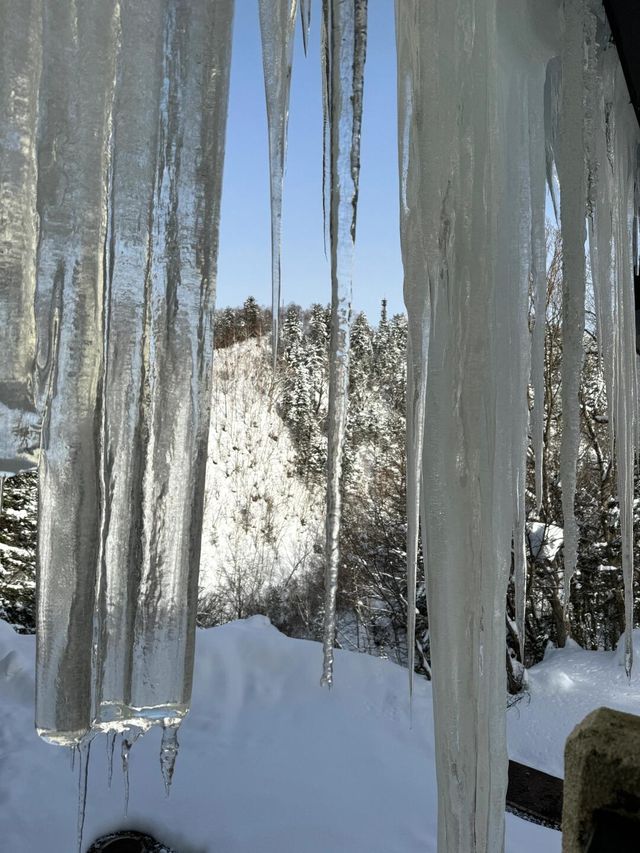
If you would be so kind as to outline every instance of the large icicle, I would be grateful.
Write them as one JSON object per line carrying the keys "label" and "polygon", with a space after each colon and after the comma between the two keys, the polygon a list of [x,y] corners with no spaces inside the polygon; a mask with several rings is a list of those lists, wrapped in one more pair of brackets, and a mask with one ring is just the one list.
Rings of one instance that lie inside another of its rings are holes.
{"label": "large icicle", "polygon": [[197,592],[210,403],[218,227],[228,92],[233,1],[156,0],[146,7],[135,0],[124,0],[122,7],[122,48],[114,122],[115,156],[112,181],[111,219],[106,286],[107,320],[103,412],[103,462],[104,502],[98,610],[98,667],[95,712],[100,728],[128,725],[144,729],[153,723],[176,724],[188,709],[192,683]]}
{"label": "large icicle", "polygon": [[298,0],[259,0],[259,9],[269,142],[271,214],[272,292],[272,341],[273,363],[275,368],[278,347],[281,281],[281,230],[283,186],[285,165],[289,103],[295,24]]}
{"label": "large icicle", "polygon": [[622,564],[625,587],[625,670],[630,675],[632,663],[632,635],[634,611],[633,590],[633,538],[634,464],[636,449],[637,407],[638,403],[633,271],[634,267],[634,235],[636,204],[634,183],[640,134],[614,47],[610,43],[608,29],[603,26],[599,33],[600,49],[595,84],[589,93],[588,111],[594,118],[592,156],[595,168],[592,174],[592,202],[589,216],[591,264],[596,302],[599,344],[608,396],[610,428],[615,453],[622,545]]}
{"label": "large icicle", "polygon": [[46,118],[41,136],[39,198],[42,221],[38,286],[39,318],[53,317],[54,341],[43,338],[41,362],[56,361],[44,430],[41,469],[37,725],[42,735],[58,743],[77,743],[90,726],[108,730],[176,724],[188,708],[192,681],[197,586],[209,412],[218,226],[229,73],[233,0],[144,0],[80,0],[75,4],[48,0],[45,28],[46,82],[41,106]]}
{"label": "large icicle", "polygon": [[[94,594],[101,525],[101,504],[98,468],[100,445],[98,410],[102,363],[104,250],[107,227],[106,190],[109,167],[111,111],[118,36],[118,17],[116,0],[46,0],[44,23],[44,59],[40,107],[43,124],[39,145],[38,204],[41,225],[38,262],[37,307],[41,333],[39,341],[38,366],[48,364],[57,348],[43,431],[39,481],[36,710],[36,725],[42,736],[65,747],[79,743],[91,725],[91,707]],[[52,323],[56,337],[49,342],[46,332]]]}
{"label": "large icicle", "polygon": [[[430,627],[439,804],[438,850],[442,853],[502,851],[507,761],[504,718],[504,603],[511,556],[513,505],[524,461],[518,458],[525,445],[527,418],[525,390],[529,360],[520,353],[525,340],[531,232],[532,182],[529,172],[529,101],[540,111],[544,67],[552,49],[545,44],[557,28],[553,3],[469,0],[456,4],[397,1],[399,88],[408,80],[413,92],[408,170],[414,159],[407,213],[402,218],[405,279],[413,283],[406,300],[410,325],[418,327],[431,309],[422,478],[422,511]],[[400,134],[407,140],[405,102],[400,95]],[[541,90],[532,94],[528,87],[532,68]]]}
{"label": "large icicle", "polygon": [[36,189],[37,183],[36,146],[38,92],[41,72],[42,30],[42,0],[4,0],[0,6],[0,327],[3,331],[0,365],[0,477],[35,467],[40,423],[34,393],[34,376],[36,349],[36,330],[34,306],[37,233]]}
{"label": "large icicle", "polygon": [[560,187],[560,214],[563,246],[562,279],[562,318],[563,338],[562,361],[562,430],[560,456],[560,469],[564,526],[564,609],[567,626],[571,584],[577,561],[578,530],[575,515],[576,471],[580,440],[580,421],[579,396],[584,349],[583,344],[585,313],[585,225],[586,203],[585,128],[584,94],[585,90],[585,45],[595,37],[594,21],[587,11],[587,0],[563,0],[563,26],[562,57],[557,168]]}
{"label": "large icicle", "polygon": [[331,686],[333,677],[333,649],[336,626],[336,598],[338,578],[341,499],[341,474],[347,410],[349,340],[351,311],[352,272],[358,190],[364,68],[366,51],[367,0],[324,0],[323,19],[324,34],[323,69],[326,91],[329,150],[328,166],[330,191],[330,213],[329,218],[332,290],[328,434],[325,601],[322,683]]}

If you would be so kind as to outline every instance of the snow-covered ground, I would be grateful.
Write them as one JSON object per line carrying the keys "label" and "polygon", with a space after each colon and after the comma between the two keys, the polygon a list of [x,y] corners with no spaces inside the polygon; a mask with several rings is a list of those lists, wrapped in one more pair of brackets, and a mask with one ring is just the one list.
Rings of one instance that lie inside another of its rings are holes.
{"label": "snow-covered ground", "polygon": [[[316,643],[286,638],[260,616],[198,633],[193,709],[181,730],[178,762],[169,800],[165,796],[159,766],[159,732],[152,732],[134,746],[130,760],[131,789],[128,818],[123,817],[123,777],[116,764],[111,791],[108,787],[106,738],[92,743],[84,849],[101,833],[124,827],[147,829],[181,853],[399,853],[435,852],[436,803],[430,684],[417,679],[413,728],[409,727],[406,671],[390,662],[350,652],[337,652],[334,690],[320,689],[321,647]],[[13,853],[72,853],[76,848],[77,769],[72,773],[68,752],[42,742],[33,730],[34,636],[18,636],[5,622],[0,626],[0,848]],[[640,708],[640,676],[628,684],[616,653],[588,653],[574,646],[548,653],[544,661],[529,672],[530,692],[507,713],[511,756],[561,776],[563,741],[574,725],[591,709],[602,704],[637,712]],[[507,814],[507,850],[511,853],[558,853],[561,835]]]}

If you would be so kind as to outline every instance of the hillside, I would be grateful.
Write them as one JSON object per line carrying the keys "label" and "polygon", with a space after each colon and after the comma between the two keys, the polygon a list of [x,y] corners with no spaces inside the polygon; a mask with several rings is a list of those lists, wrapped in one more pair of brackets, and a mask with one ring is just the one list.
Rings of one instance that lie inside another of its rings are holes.
{"label": "hillside", "polygon": [[274,376],[270,363],[270,352],[265,338],[253,338],[218,350],[215,359],[200,580],[202,610],[206,610],[215,622],[250,615],[275,586],[280,590],[305,574],[312,564],[323,532],[324,495],[318,485],[297,475],[295,449],[279,409],[282,405],[282,374]]}

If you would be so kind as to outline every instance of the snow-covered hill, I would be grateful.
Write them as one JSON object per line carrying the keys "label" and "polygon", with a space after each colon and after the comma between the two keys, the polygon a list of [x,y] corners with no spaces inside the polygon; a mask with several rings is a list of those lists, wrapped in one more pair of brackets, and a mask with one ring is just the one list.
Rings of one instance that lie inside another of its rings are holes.
{"label": "snow-covered hill", "polygon": [[246,615],[253,601],[271,584],[281,582],[307,570],[322,532],[324,496],[318,487],[302,481],[295,471],[295,454],[288,430],[278,412],[281,399],[281,376],[272,374],[267,343],[264,339],[252,339],[215,351],[212,408],[200,579],[202,594],[218,593],[220,600],[227,602],[229,617]]}
{"label": "snow-covered hill", "polygon": [[[106,738],[94,740],[91,752],[84,849],[101,833],[122,827],[146,829],[182,853],[421,853],[436,853],[436,798],[430,684],[417,678],[412,728],[408,717],[406,671],[392,663],[361,654],[336,651],[335,687],[330,692],[320,687],[321,647],[317,643],[286,638],[260,616],[198,632],[193,707],[181,730],[179,756],[170,797],[166,800],[159,765],[159,732],[152,732],[135,744],[130,757],[130,816],[123,817],[123,778],[116,758],[112,788],[108,788]],[[71,772],[68,752],[40,741],[33,728],[34,636],[18,636],[5,622],[0,626],[0,847],[12,853],[71,853],[76,849],[77,767]],[[545,661],[530,671],[530,693],[508,712],[510,755],[555,773],[561,773],[564,737],[589,710],[601,704],[637,711],[638,677],[629,685],[615,653],[587,652],[572,647],[547,654]],[[507,853],[560,853],[560,834],[507,814]]]}

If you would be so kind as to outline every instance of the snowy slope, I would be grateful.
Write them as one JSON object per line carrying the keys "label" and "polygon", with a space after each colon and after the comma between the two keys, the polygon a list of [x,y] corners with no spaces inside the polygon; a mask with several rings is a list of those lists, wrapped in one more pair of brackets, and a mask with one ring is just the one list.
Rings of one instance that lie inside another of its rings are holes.
{"label": "snowy slope", "polygon": [[[159,732],[152,732],[134,746],[130,760],[131,792],[129,818],[123,818],[123,778],[116,765],[111,791],[107,786],[107,758],[104,738],[92,744],[85,847],[102,832],[127,826],[150,830],[181,853],[342,853],[435,853],[436,804],[430,685],[417,678],[413,729],[409,725],[406,696],[406,671],[389,662],[349,652],[337,651],[335,686],[331,692],[320,688],[321,645],[284,637],[261,616],[198,632],[193,709],[180,732],[181,747],[170,799],[165,798],[158,762]],[[2,849],[16,853],[37,853],[45,840],[49,853],[71,853],[74,849],[78,772],[71,773],[68,753],[38,740],[33,728],[33,681],[34,637],[16,635],[5,623],[0,623],[0,830]],[[638,710],[638,682],[628,687],[614,654],[584,652],[574,649],[555,651],[530,672],[530,695],[508,713],[511,756],[560,774],[563,738],[590,709],[604,702],[628,710]],[[560,834],[507,815],[507,852],[512,853],[558,853]]]}
{"label": "snowy slope", "polygon": [[[563,776],[563,752],[564,742],[574,726],[594,708],[605,706],[640,715],[640,667],[635,667],[630,681],[625,674],[623,640],[616,651],[608,652],[586,651],[573,641],[568,639],[565,649],[548,648],[542,662],[527,671],[528,688],[524,696],[508,713],[508,730],[511,757],[557,776]],[[634,653],[640,661],[640,628],[634,631]]]}
{"label": "snowy slope", "polygon": [[294,451],[287,428],[276,410],[281,398],[280,376],[273,376],[266,340],[252,339],[215,351],[213,391],[200,578],[203,592],[230,591],[229,599],[233,600],[241,582],[245,599],[266,586],[304,570],[312,557],[314,546],[320,537],[324,511],[323,496],[318,488],[305,483],[296,475]]}

